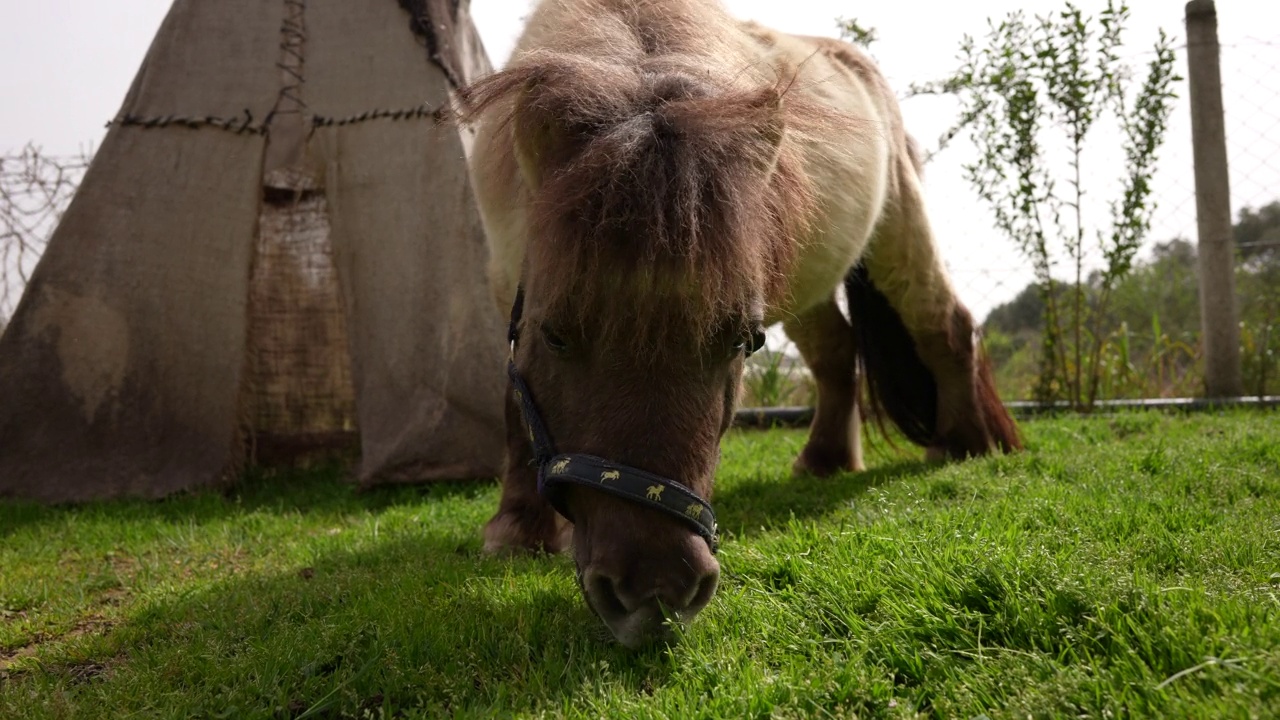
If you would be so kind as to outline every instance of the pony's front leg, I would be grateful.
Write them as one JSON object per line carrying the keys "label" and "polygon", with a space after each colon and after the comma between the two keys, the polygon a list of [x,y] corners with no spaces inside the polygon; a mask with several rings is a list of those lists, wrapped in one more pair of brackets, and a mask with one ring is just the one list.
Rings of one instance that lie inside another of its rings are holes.
{"label": "pony's front leg", "polygon": [[796,345],[815,380],[817,390],[816,409],[808,441],[793,465],[793,473],[826,476],[843,471],[859,471],[865,469],[861,446],[861,424],[857,409],[857,360],[851,326],[840,311],[833,294],[826,302],[784,321],[784,328],[788,336]]}
{"label": "pony's front leg", "polygon": [[502,477],[502,494],[498,510],[484,527],[484,550],[490,553],[515,552],[523,551],[558,553],[569,547],[572,535],[572,525],[537,493],[537,469],[532,465],[533,455],[528,434],[512,389],[508,386],[505,405],[505,419],[507,438],[505,465]]}

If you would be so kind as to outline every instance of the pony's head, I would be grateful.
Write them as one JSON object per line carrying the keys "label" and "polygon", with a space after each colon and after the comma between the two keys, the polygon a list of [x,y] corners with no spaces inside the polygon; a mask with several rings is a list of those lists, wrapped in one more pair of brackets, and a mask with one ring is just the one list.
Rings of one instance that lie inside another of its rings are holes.
{"label": "pony's head", "polygon": [[[720,81],[677,58],[651,58],[630,66],[541,51],[465,90],[461,99],[470,114],[490,111],[509,127],[512,148],[529,198],[527,240],[522,279],[524,297],[514,361],[558,452],[592,455],[676,481],[709,501],[721,438],[731,423],[746,354],[761,342],[765,308],[783,294],[790,263],[813,201],[790,134],[795,115],[781,86],[747,87],[734,77]],[[666,619],[689,620],[709,602],[717,588],[719,567],[705,539],[674,515],[597,489],[577,485],[565,488],[562,504],[573,521],[573,553],[585,599],[623,644],[634,645],[659,635]]]}

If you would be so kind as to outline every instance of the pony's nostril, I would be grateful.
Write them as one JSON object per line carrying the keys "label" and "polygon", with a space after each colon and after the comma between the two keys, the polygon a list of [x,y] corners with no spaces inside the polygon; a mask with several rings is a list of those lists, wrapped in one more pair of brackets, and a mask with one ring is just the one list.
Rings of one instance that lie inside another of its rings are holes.
{"label": "pony's nostril", "polygon": [[599,614],[606,619],[616,619],[627,615],[630,611],[624,604],[618,594],[615,581],[610,577],[600,574],[588,572],[584,585],[589,599]]}
{"label": "pony's nostril", "polygon": [[705,575],[697,584],[688,602],[682,612],[690,616],[697,613],[709,604],[717,591],[719,572],[718,568]]}
{"label": "pony's nostril", "polygon": [[717,590],[719,573],[718,568],[705,574],[690,585],[683,587],[679,593],[663,593],[663,602],[683,619],[690,619],[710,603]]}

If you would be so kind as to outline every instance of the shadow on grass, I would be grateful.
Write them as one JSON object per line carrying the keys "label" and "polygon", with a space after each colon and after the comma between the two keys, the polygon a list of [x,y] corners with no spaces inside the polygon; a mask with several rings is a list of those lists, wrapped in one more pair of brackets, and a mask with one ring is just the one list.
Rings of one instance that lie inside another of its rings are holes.
{"label": "shadow on grass", "polygon": [[[200,591],[160,600],[140,608],[104,637],[63,645],[0,685],[0,707],[9,691],[28,696],[56,694],[68,714],[81,717],[109,707],[112,715],[276,717],[351,717],[382,706],[389,716],[404,708],[422,709],[425,716],[494,716],[550,710],[615,693],[649,694],[668,683],[672,661],[661,647],[637,653],[618,647],[581,601],[568,558],[528,557],[497,559],[459,548],[467,544],[457,533],[426,530],[383,541],[364,551],[328,553],[311,567],[237,576]],[[104,669],[90,684],[81,677],[85,664]]]}
{"label": "shadow on grass", "polygon": [[254,469],[226,489],[207,488],[179,494],[161,500],[118,500],[77,505],[41,505],[28,502],[0,500],[0,540],[25,527],[66,522],[70,518],[108,518],[132,521],[156,520],[184,524],[205,524],[251,513],[264,512],[279,514],[377,511],[397,506],[453,497],[469,498],[488,491],[497,481],[482,480],[410,486],[385,486],[362,491],[350,479],[350,466],[336,463],[307,469],[274,470]]}
{"label": "shadow on grass", "polygon": [[795,476],[784,479],[764,478],[737,482],[714,496],[719,525],[741,537],[749,537],[760,531],[771,531],[784,527],[792,519],[812,519],[822,517],[848,506],[873,488],[896,481],[926,475],[937,470],[938,466],[921,461],[900,461],[856,473],[844,473],[831,477]]}
{"label": "shadow on grass", "polygon": [[[673,662],[661,648],[637,653],[618,647],[580,599],[569,557],[492,559],[478,554],[472,528],[458,531],[414,525],[358,550],[329,549],[306,566],[239,574],[186,594],[164,595],[129,612],[104,636],[75,638],[42,651],[42,661],[15,675],[0,690],[63,697],[68,715],[92,714],[95,709],[169,716],[357,716],[366,710],[420,708],[426,716],[486,716],[549,711],[596,700],[602,705],[621,694],[648,695],[670,685]],[[72,508],[0,506],[0,523],[8,534],[13,517],[30,524],[65,522],[69,516],[201,524],[221,522],[252,513],[350,514],[492,493],[490,483],[463,483],[357,491],[340,466],[319,470],[251,474],[227,492],[205,491],[157,502],[123,501]],[[793,518],[817,518],[841,509],[876,486],[930,472],[933,465],[898,461],[861,473],[826,478],[761,476],[727,483],[716,499],[722,527],[746,535],[783,527]],[[95,668],[92,682],[84,681],[86,667]]]}

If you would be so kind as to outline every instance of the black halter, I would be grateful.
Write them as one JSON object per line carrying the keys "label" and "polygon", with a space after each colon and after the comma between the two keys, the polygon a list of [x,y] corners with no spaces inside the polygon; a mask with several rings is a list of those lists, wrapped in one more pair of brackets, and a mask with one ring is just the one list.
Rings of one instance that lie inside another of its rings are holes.
{"label": "black halter", "polygon": [[566,484],[575,484],[606,492],[663,511],[685,523],[706,540],[714,554],[718,547],[717,524],[712,506],[680,483],[651,473],[586,454],[557,454],[550,435],[537,409],[531,392],[516,368],[514,357],[523,307],[523,286],[517,288],[509,329],[509,340],[511,348],[508,371],[524,420],[528,428],[538,472],[538,493],[566,518],[572,521],[561,491]]}

